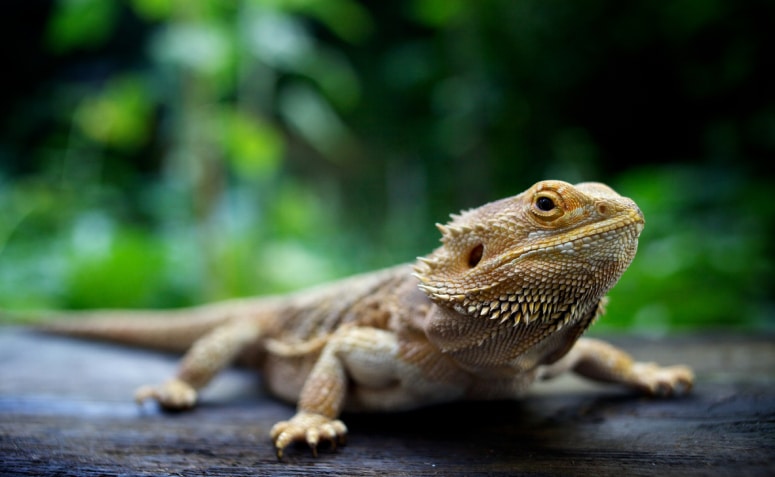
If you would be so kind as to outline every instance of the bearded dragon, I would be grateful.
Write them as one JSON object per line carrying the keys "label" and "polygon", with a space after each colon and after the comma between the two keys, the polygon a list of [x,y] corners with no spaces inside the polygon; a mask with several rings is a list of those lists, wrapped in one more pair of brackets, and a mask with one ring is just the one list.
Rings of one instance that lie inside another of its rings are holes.
{"label": "bearded dragon", "polygon": [[294,417],[276,424],[269,432],[279,458],[292,442],[307,442],[315,455],[319,442],[342,443],[348,429],[339,418],[341,411],[396,411],[457,400],[512,399],[524,394],[532,382],[570,371],[594,380],[621,384],[653,396],[688,393],[693,383],[693,372],[685,366],[661,367],[653,363],[635,362],[628,354],[602,341],[580,337],[604,311],[605,296],[633,260],[645,217],[634,202],[601,183],[572,184],[554,180],[539,182],[521,194],[454,215],[447,225],[436,224],[441,234],[441,246],[416,262],[357,276],[285,296],[251,298],[171,311],[98,311],[80,320],[64,320],[47,326],[51,331],[185,353],[176,376],[159,385],[142,387],[135,393],[138,402],[153,398],[164,408],[180,410],[195,406],[198,392],[222,369],[236,360],[259,369],[273,395],[298,404]]}

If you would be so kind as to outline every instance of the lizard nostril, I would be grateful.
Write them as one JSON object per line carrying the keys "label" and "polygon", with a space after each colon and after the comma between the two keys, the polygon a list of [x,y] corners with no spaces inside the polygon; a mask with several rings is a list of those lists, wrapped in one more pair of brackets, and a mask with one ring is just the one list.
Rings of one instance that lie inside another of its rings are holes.
{"label": "lizard nostril", "polygon": [[610,207],[606,204],[602,202],[596,204],[597,212],[601,215],[605,216],[609,214],[610,210]]}

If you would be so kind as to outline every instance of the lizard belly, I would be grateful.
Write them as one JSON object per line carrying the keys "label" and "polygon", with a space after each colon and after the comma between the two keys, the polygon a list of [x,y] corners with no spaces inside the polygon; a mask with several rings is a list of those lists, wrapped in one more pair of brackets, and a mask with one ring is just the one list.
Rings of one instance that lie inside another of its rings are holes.
{"label": "lizard belly", "polygon": [[459,399],[465,392],[465,386],[460,382],[437,379],[427,373],[421,364],[405,360],[400,355],[402,348],[394,332],[368,327],[353,327],[337,334],[328,345],[323,355],[329,350],[337,357],[347,377],[348,389],[345,401],[345,409],[353,411],[382,411],[403,410],[421,407],[429,404]]}
{"label": "lizard belly", "polygon": [[464,387],[457,383],[444,383],[428,379],[419,368],[410,364],[393,361],[380,368],[371,367],[358,369],[352,366],[348,367],[352,385],[350,393],[346,402],[345,409],[352,411],[394,411],[414,409],[433,404],[452,401],[459,399],[466,393]]}
{"label": "lizard belly", "polygon": [[298,399],[306,379],[315,363],[317,356],[285,357],[276,356],[271,354],[267,356],[265,364],[263,368],[263,378],[269,391],[274,395],[290,403],[296,403]]}

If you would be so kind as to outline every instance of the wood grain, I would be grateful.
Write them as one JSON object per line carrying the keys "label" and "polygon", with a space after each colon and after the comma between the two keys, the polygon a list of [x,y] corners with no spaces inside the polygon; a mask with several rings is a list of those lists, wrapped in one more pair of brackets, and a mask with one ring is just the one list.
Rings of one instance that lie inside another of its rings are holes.
{"label": "wood grain", "polygon": [[152,405],[137,406],[130,400],[135,387],[167,378],[176,368],[176,357],[108,345],[35,334],[18,328],[0,328],[0,475],[81,476],[157,475],[161,476],[326,475],[690,475],[775,475],[775,342],[771,336],[690,336],[653,341],[641,338],[620,338],[612,340],[641,359],[693,365],[699,379],[692,395],[677,399],[650,399],[569,377],[540,385],[520,402],[461,403],[390,415],[344,415],[350,431],[348,445],[333,452],[323,446],[317,459],[303,446],[289,449],[285,458],[278,463],[267,433],[276,421],[290,417],[294,408],[263,393],[259,378],[245,370],[231,370],[218,377],[203,395],[203,405],[188,413],[163,414]]}

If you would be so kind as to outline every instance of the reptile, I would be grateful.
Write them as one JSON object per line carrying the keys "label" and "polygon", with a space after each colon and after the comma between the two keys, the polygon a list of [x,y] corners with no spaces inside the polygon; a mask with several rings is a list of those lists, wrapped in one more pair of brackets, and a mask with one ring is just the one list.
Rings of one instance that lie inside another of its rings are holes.
{"label": "reptile", "polygon": [[601,183],[589,182],[574,185],[549,179],[537,183],[520,194],[452,215],[449,224],[436,224],[441,234],[441,246],[415,262],[360,275],[286,295],[229,300],[197,307],[163,311],[101,310],[83,313],[80,319],[56,320],[45,326],[48,331],[185,353],[176,375],[164,383],[139,388],[136,401],[155,400],[165,409],[183,410],[196,405],[198,393],[220,370],[235,362],[259,369],[271,394],[298,405],[295,416],[274,425],[269,433],[279,459],[291,443],[307,443],[315,455],[320,442],[343,443],[348,429],[339,418],[342,411],[397,411],[457,400],[496,400],[520,398],[533,382],[571,371],[593,380],[620,384],[648,395],[661,396],[689,393],[694,379],[691,369],[681,365],[663,367],[653,363],[635,361],[627,353],[603,341],[581,336],[604,311],[606,295],[634,259],[645,218],[635,202]]}

